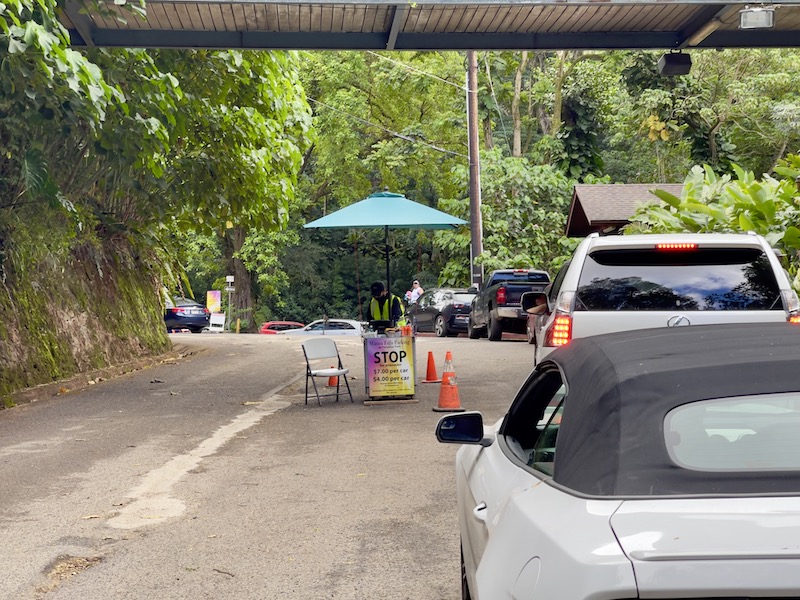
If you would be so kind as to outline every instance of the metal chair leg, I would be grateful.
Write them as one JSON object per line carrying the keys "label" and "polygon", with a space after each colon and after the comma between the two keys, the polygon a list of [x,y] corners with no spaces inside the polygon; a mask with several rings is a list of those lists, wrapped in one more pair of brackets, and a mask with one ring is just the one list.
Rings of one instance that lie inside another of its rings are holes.
{"label": "metal chair leg", "polygon": [[312,382],[318,402],[318,405],[321,406],[321,401],[319,392],[316,385],[315,377],[312,376]]}

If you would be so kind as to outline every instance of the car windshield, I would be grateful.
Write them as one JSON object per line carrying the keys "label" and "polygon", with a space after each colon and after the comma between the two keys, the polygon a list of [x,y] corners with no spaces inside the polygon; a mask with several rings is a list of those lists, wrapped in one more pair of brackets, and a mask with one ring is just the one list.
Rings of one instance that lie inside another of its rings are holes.
{"label": "car windshield", "polygon": [[716,310],[782,310],[779,287],[768,258],[762,250],[749,248],[731,249],[700,248],[692,251],[670,252],[653,249],[600,250],[588,255],[580,277],[576,310],[683,310],[687,311]]}
{"label": "car windshield", "polygon": [[714,471],[800,470],[800,393],[783,393],[709,400],[691,403],[675,408],[666,415],[664,426],[666,446],[671,459],[679,466],[693,470]]}
{"label": "car windshield", "polygon": [[470,304],[475,296],[475,294],[467,293],[456,293],[454,296],[454,301],[466,304]]}

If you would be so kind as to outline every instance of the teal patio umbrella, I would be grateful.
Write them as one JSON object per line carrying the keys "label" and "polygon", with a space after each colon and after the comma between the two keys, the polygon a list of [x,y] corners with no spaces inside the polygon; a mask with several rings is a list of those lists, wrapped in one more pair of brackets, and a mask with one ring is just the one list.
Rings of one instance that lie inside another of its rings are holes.
{"label": "teal patio umbrella", "polygon": [[387,290],[390,294],[390,278],[388,232],[390,228],[447,229],[454,228],[468,223],[461,219],[413,201],[400,194],[388,192],[377,192],[362,200],[304,225],[305,228],[383,228],[385,235],[385,253]]}

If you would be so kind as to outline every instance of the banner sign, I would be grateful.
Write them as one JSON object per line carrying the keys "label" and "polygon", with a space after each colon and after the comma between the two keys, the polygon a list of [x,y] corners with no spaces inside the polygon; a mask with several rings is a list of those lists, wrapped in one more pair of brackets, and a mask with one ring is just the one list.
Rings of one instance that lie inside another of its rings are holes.
{"label": "banner sign", "polygon": [[221,312],[221,291],[217,290],[211,290],[207,292],[207,298],[206,305],[208,309],[211,313],[217,313]]}
{"label": "banner sign", "polygon": [[390,397],[413,396],[415,392],[415,383],[413,337],[392,337],[364,338],[368,396],[373,397]]}

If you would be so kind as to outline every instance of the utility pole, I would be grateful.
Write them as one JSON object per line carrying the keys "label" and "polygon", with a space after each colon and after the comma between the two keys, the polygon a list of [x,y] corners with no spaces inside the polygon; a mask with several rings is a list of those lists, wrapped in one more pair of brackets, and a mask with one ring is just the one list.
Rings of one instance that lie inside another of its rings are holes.
{"label": "utility pole", "polygon": [[468,132],[469,166],[470,223],[471,227],[470,262],[471,284],[480,287],[483,282],[483,267],[475,262],[482,253],[482,228],[479,149],[478,124],[478,104],[477,100],[478,78],[477,52],[471,49],[467,54],[468,61],[467,84],[467,110]]}

